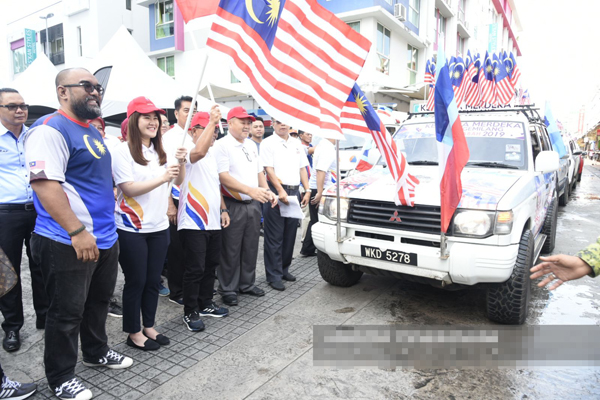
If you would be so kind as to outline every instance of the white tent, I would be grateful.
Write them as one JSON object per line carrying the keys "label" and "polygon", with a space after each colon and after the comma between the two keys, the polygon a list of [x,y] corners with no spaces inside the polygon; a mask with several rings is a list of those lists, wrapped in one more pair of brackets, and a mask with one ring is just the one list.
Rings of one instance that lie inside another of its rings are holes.
{"label": "white tent", "polygon": [[[171,77],[166,74],[153,63],[139,46],[124,26],[121,26],[115,34],[95,58],[87,65],[90,72],[94,73],[99,69],[105,67],[112,67],[106,88],[102,104],[103,117],[108,117],[126,112],[128,103],[135,97],[144,96],[148,98],[157,106],[161,108],[173,108],[174,100],[182,95],[191,95],[195,88],[184,90]],[[209,100],[198,96],[199,109],[209,109],[212,104]],[[196,86],[197,82],[190,82],[190,87]]]}
{"label": "white tent", "polygon": [[32,106],[42,106],[57,109],[59,105],[56,93],[55,78],[58,71],[44,53],[40,53],[37,57],[27,69],[16,77],[11,85],[14,89],[18,90],[26,103]]}

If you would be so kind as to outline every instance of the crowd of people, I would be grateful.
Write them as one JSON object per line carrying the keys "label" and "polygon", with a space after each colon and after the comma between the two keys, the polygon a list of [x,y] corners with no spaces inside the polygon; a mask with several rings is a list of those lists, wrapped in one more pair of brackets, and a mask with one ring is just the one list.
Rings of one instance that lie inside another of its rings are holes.
{"label": "crowd of people", "polygon": [[[203,317],[227,317],[230,308],[239,304],[238,296],[265,296],[265,291],[256,286],[256,269],[260,235],[264,236],[265,279],[274,290],[284,291],[286,282],[297,280],[290,270],[299,219],[282,216],[279,206],[304,207],[307,222],[302,256],[316,256],[310,228],[316,222],[321,195],[331,182],[327,175],[336,167],[332,141],[325,140],[313,148],[311,133],[293,131],[283,121],[273,120],[273,135],[264,139],[264,121],[235,106],[227,115],[228,133],[217,141],[222,115],[217,105],[208,110],[197,110],[192,97],[182,96],[174,101],[176,124],[171,128],[165,112],[143,96],[130,101],[120,140],[107,134],[101,114],[103,88],[88,70],[76,68],[59,71],[55,81],[60,109],[40,118],[27,129],[28,106],[16,89],[0,88],[0,149],[2,153],[0,208],[0,245],[19,275],[22,249],[25,244],[31,272],[36,328],[45,330],[44,368],[50,389],[60,399],[90,399],[93,393],[75,376],[79,339],[85,367],[119,369],[131,367],[133,360],[109,348],[105,327],[107,315],[121,316],[127,345],[145,352],[169,345],[170,339],[154,327],[159,295],[169,296],[169,300],[183,307],[182,322],[192,332],[205,330]],[[19,350],[21,343],[19,332],[24,323],[21,282],[0,300],[4,331],[3,348],[10,352]],[[35,385],[16,382],[2,375],[3,398],[26,398],[36,391]],[[121,305],[113,298],[119,264],[125,277]],[[188,131],[184,131],[188,114],[192,113]],[[218,294],[223,305],[216,304],[214,295]],[[166,275],[168,287],[163,284],[162,275]]]}

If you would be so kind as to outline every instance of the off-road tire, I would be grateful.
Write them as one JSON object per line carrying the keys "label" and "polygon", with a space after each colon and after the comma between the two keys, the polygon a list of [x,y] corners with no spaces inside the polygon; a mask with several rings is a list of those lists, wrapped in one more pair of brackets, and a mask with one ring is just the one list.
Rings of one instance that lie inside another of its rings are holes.
{"label": "off-road tire", "polygon": [[520,325],[524,323],[527,316],[530,295],[531,291],[530,286],[530,269],[533,264],[534,240],[532,231],[528,230],[523,233],[520,241],[518,253],[515,265],[511,276],[508,280],[497,287],[489,288],[487,292],[487,316],[492,321],[504,324]]}
{"label": "off-road tire", "polygon": [[319,271],[323,279],[331,285],[342,287],[350,287],[358,282],[363,274],[363,271],[353,271],[350,265],[337,261],[331,259],[328,255],[321,251],[318,251],[317,258]]}
{"label": "off-road tire", "polygon": [[559,205],[562,206],[567,206],[569,202],[570,190],[570,186],[569,182],[566,182],[565,187],[565,189],[562,196],[560,196],[559,201]]}
{"label": "off-road tire", "polygon": [[555,247],[557,227],[557,219],[558,209],[557,204],[555,197],[553,197],[552,201],[547,211],[545,218],[543,227],[541,232],[547,236],[544,244],[540,252],[544,254],[548,254],[553,251]]}

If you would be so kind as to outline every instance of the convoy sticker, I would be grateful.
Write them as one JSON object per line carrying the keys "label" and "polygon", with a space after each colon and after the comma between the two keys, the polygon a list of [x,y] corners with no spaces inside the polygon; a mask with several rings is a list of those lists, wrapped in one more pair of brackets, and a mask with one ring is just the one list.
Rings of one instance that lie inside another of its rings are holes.
{"label": "convoy sticker", "polygon": [[[512,139],[525,139],[524,125],[520,122],[482,121],[463,121],[462,125],[466,137],[482,137]],[[427,124],[412,124],[402,126],[396,136],[396,139],[401,139],[424,138],[435,137],[435,123],[429,123]]]}

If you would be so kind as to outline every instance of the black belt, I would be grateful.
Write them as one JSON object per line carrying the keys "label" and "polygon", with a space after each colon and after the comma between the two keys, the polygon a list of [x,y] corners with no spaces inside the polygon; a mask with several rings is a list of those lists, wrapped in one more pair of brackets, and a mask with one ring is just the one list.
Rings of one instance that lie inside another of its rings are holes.
{"label": "black belt", "polygon": [[35,209],[34,204],[32,203],[26,203],[24,204],[0,204],[0,210],[4,210],[19,211],[21,210],[26,211],[34,211]]}
{"label": "black belt", "polygon": [[284,190],[286,190],[286,192],[291,191],[295,191],[299,190],[299,185],[281,185]]}
{"label": "black belt", "polygon": [[238,203],[249,204],[250,204],[254,201],[252,199],[248,200],[240,200],[233,198],[229,197],[225,197],[225,199],[228,199]]}

